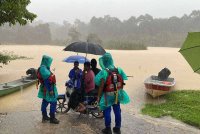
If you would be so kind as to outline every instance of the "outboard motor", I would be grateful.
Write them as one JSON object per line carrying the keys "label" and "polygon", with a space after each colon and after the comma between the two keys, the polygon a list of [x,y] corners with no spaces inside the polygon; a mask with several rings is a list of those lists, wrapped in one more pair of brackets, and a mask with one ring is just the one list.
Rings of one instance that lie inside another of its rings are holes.
{"label": "outboard motor", "polygon": [[31,68],[27,70],[26,73],[26,74],[30,76],[31,79],[37,79],[37,69],[33,68]]}
{"label": "outboard motor", "polygon": [[167,68],[165,68],[161,70],[158,74],[158,80],[163,81],[167,80],[169,76],[171,73],[171,71]]}

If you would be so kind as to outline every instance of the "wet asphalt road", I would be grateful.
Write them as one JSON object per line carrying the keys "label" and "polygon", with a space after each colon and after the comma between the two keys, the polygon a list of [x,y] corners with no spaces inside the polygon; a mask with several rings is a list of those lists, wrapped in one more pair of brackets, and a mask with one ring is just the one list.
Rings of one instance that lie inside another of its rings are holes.
{"label": "wet asphalt road", "polygon": [[[40,111],[23,111],[19,112],[15,112],[7,113],[7,115],[0,115],[0,134],[57,134],[101,134],[101,131],[104,127],[104,119],[96,119],[91,116],[85,115],[81,115],[79,118],[79,114],[70,111],[69,113],[65,114],[57,114],[57,118],[61,121],[59,125],[50,124],[49,122],[43,123],[41,121],[41,116]],[[167,118],[163,118],[155,119],[147,116],[137,115],[133,115],[127,114],[123,112],[122,129],[122,134],[200,134],[200,130],[196,128],[187,125],[179,122],[175,120]],[[114,117],[112,117],[112,124],[114,127]]]}

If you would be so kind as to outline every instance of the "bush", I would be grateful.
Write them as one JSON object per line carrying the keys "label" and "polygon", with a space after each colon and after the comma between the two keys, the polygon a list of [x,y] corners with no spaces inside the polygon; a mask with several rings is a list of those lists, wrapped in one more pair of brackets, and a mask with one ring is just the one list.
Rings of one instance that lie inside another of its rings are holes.
{"label": "bush", "polygon": [[0,54],[0,63],[6,64],[11,60],[11,56],[1,53]]}
{"label": "bush", "polygon": [[[16,55],[12,52],[0,52],[0,63],[5,64],[5,65],[9,63],[8,62],[12,61],[10,60],[23,59],[31,59],[24,56],[20,56]],[[0,67],[2,67],[1,65]]]}

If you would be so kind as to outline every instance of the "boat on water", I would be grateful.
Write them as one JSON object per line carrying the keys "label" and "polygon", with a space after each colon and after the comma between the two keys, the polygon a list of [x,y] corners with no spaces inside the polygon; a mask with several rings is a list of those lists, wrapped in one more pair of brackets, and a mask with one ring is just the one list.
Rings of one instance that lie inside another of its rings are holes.
{"label": "boat on water", "polygon": [[0,84],[0,97],[14,92],[27,87],[33,84],[36,84],[38,81],[36,74],[36,72],[37,70],[33,68],[31,68],[26,71],[27,76],[23,76],[19,79],[9,82],[3,83]]}
{"label": "boat on water", "polygon": [[5,83],[0,84],[0,97],[14,92],[27,87],[37,82],[37,79],[33,79],[29,76],[27,76],[20,78],[20,79]]}
{"label": "boat on water", "polygon": [[168,93],[172,90],[175,85],[175,80],[174,78],[170,78],[170,77],[165,80],[161,80],[157,77],[159,76],[152,75],[151,76],[147,78],[144,82],[145,88],[146,88],[146,92],[152,96],[154,98]]}

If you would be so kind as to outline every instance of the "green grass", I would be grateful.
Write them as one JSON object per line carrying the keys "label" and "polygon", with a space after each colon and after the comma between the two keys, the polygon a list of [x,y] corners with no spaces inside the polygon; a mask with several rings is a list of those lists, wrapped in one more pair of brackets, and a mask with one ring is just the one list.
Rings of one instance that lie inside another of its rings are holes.
{"label": "green grass", "polygon": [[155,104],[146,104],[144,108],[141,110],[143,114],[150,115],[150,116],[158,118],[164,116],[171,116],[176,119],[181,120],[181,121],[196,127],[200,128],[200,91],[188,90],[183,90],[181,91],[175,91],[165,96],[166,102],[161,104],[153,105]]}

